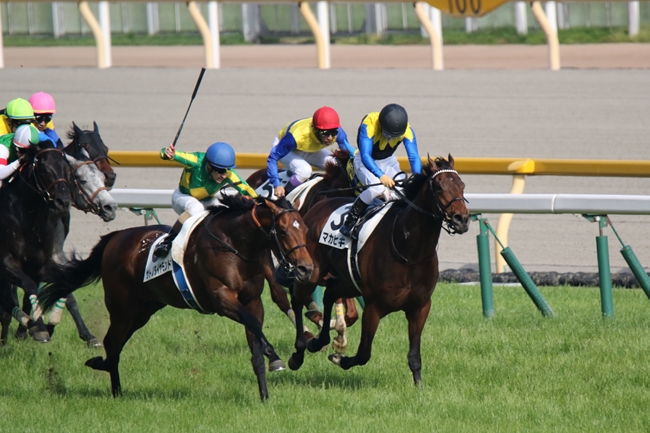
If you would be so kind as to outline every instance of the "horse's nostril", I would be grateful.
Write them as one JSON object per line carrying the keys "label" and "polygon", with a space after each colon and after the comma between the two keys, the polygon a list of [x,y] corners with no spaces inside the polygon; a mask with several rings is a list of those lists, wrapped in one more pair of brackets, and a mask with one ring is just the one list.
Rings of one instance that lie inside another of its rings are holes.
{"label": "horse's nostril", "polygon": [[105,212],[114,212],[115,210],[113,205],[109,204],[105,205],[104,204],[103,208]]}

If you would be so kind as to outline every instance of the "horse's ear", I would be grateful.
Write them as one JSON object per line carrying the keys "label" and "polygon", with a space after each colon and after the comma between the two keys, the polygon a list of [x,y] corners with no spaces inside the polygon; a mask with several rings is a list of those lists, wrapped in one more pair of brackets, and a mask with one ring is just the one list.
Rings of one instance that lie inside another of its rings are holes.
{"label": "horse's ear", "polygon": [[271,210],[275,213],[276,213],[280,212],[279,207],[269,199],[265,197],[264,201],[265,205]]}
{"label": "horse's ear", "polygon": [[454,168],[454,159],[450,152],[448,155],[448,161],[451,167]]}
{"label": "horse's ear", "polygon": [[97,125],[95,121],[93,121],[94,133],[99,134],[99,130]]}
{"label": "horse's ear", "polygon": [[428,152],[427,154],[428,162],[430,169],[434,172],[437,170],[437,166],[434,160],[432,160]]}
{"label": "horse's ear", "polygon": [[82,130],[76,125],[74,121],[72,123],[73,129],[76,135],[82,133]]}

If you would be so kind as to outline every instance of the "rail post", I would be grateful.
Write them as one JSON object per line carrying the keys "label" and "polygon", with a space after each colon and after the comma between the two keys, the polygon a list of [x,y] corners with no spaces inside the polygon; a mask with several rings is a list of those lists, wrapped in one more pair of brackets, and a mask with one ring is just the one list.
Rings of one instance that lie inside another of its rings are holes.
{"label": "rail post", "polygon": [[608,216],[607,221],[622,246],[621,253],[648,298],[650,299],[650,278],[646,272],[630,246],[625,245]]}
{"label": "rail post", "polygon": [[599,280],[601,300],[601,309],[603,317],[609,318],[614,317],[614,313],[612,295],[612,287],[607,236],[603,235],[603,231],[607,224],[607,216],[594,216],[594,221],[598,222],[599,226],[599,236],[596,237],[597,255],[599,275]]}
{"label": "rail post", "polygon": [[480,233],[477,237],[477,242],[479,261],[479,269],[483,315],[486,318],[491,318],[496,315],[494,306],[491,267],[489,247],[489,239],[488,234],[487,221],[478,215],[472,215],[471,217],[474,221],[478,220],[480,228]]}

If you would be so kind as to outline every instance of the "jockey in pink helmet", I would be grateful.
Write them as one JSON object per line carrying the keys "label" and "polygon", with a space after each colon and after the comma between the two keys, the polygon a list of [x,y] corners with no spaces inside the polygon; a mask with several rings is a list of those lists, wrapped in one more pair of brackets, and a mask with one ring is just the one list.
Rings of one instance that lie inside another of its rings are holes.
{"label": "jockey in pink helmet", "polygon": [[33,108],[35,117],[34,125],[40,132],[45,134],[58,148],[63,148],[64,146],[57,133],[56,133],[52,118],[56,111],[56,105],[54,99],[50,94],[43,92],[37,92],[30,97],[29,101]]}

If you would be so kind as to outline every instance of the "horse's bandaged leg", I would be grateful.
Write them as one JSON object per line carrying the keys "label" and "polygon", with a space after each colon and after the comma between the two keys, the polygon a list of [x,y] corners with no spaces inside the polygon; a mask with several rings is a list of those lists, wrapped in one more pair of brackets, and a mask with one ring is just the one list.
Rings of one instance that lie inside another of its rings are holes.
{"label": "horse's bandaged leg", "polygon": [[28,315],[23,312],[19,307],[15,307],[12,311],[12,315],[20,324],[26,328],[29,328],[31,319]]}
{"label": "horse's bandaged leg", "polygon": [[36,295],[30,295],[29,297],[31,305],[32,305],[32,317],[34,321],[38,320],[43,314],[41,309],[38,303],[38,300]]}
{"label": "horse's bandaged leg", "polygon": [[49,317],[48,324],[55,326],[60,323],[62,317],[63,309],[65,306],[66,298],[60,298],[55,304],[50,313]]}

